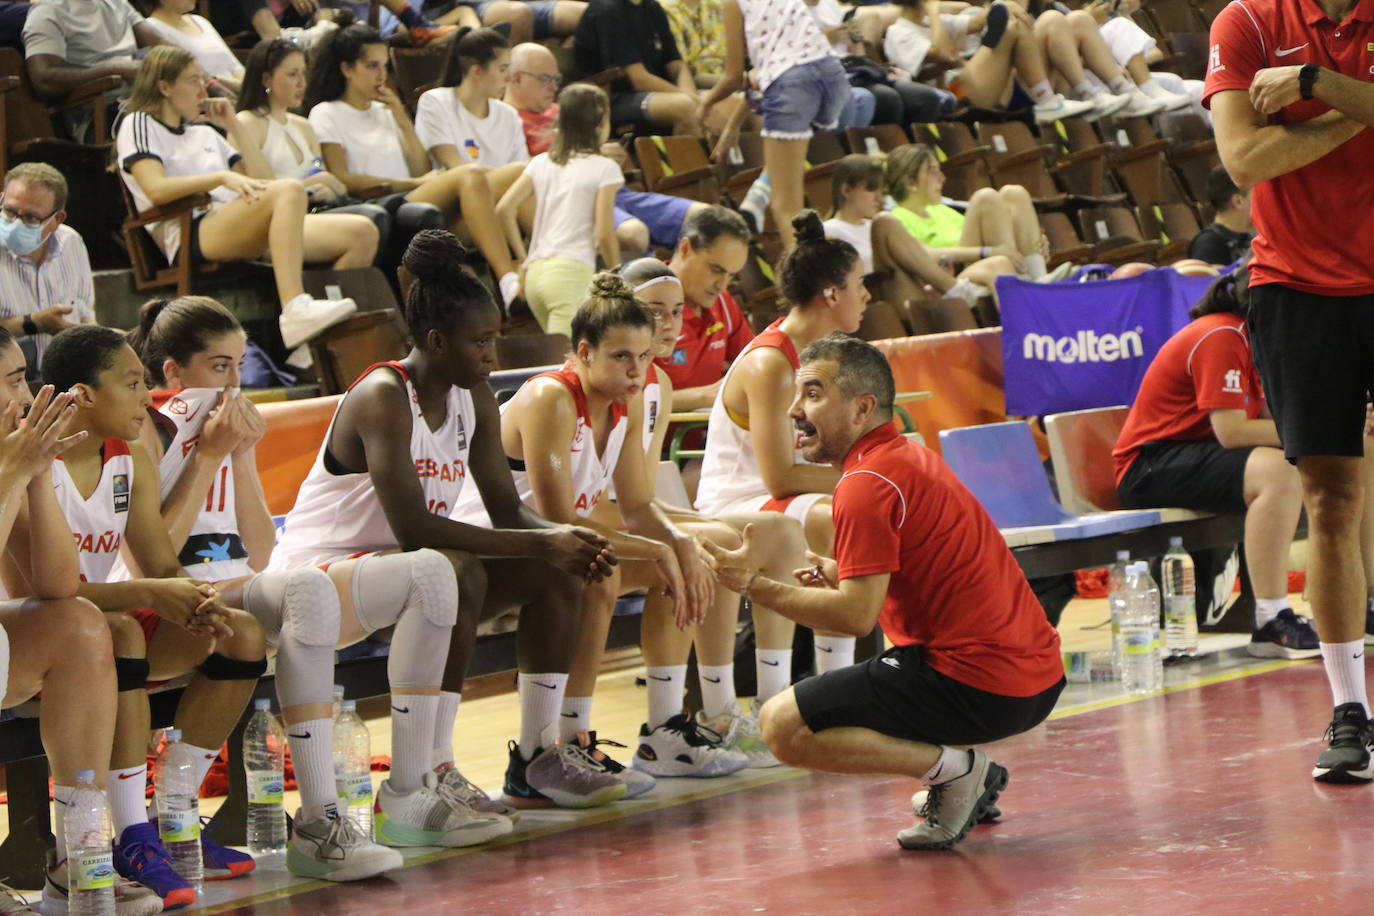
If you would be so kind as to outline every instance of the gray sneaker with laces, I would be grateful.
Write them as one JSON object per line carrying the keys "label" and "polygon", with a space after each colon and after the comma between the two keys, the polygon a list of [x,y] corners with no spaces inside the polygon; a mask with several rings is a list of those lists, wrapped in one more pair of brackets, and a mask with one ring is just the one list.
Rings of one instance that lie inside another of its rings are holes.
{"label": "gray sneaker with laces", "polygon": [[364,879],[402,866],[403,860],[399,852],[373,842],[354,818],[320,816],[307,821],[303,812],[298,811],[292,823],[293,828],[286,855],[286,866],[293,875],[333,881],[351,881]]}
{"label": "gray sneaker with laces", "polygon": [[435,771],[440,785],[444,786],[473,810],[480,813],[501,815],[510,818],[513,823],[518,820],[519,811],[490,796],[483,790],[464,776],[455,765],[449,764]]}
{"label": "gray sneaker with laces", "polygon": [[925,805],[919,813],[926,820],[898,833],[898,843],[907,850],[943,850],[953,848],[988,812],[1009,780],[1006,769],[992,762],[983,751],[974,750],[970,752],[971,767],[968,773],[951,781],[929,787]]}
{"label": "gray sneaker with laces", "polygon": [[527,765],[525,775],[528,786],[560,807],[575,808],[588,808],[607,804],[624,796],[628,788],[624,781],[607,772],[579,745],[561,742],[537,752]]}

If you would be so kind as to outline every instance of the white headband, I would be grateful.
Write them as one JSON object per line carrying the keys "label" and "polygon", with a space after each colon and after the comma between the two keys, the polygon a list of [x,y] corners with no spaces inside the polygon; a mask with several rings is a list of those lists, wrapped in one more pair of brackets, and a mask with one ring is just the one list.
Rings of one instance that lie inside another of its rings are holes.
{"label": "white headband", "polygon": [[637,294],[651,287],[664,282],[674,282],[680,285],[681,281],[675,274],[669,273],[669,274],[654,277],[640,284],[633,288],[633,292]]}

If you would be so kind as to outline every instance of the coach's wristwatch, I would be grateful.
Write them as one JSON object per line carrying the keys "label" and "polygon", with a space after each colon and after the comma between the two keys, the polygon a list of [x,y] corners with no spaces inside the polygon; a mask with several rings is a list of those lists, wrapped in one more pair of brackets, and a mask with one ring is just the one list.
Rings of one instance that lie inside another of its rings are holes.
{"label": "coach's wristwatch", "polygon": [[1307,63],[1300,68],[1298,79],[1300,95],[1303,100],[1312,100],[1314,86],[1321,68],[1315,63]]}

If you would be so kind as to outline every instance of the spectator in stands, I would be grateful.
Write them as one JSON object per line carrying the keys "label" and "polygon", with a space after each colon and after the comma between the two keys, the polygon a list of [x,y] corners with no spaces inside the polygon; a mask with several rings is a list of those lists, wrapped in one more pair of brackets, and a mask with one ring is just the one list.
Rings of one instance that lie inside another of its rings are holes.
{"label": "spectator in stands", "polygon": [[1194,320],[1163,344],[1147,371],[1114,449],[1117,487],[1123,505],[1129,508],[1180,507],[1220,513],[1245,514],[1244,550],[1256,602],[1254,631],[1247,651],[1256,657],[1305,658],[1320,654],[1317,635],[1309,619],[1296,615],[1289,606],[1287,577],[1289,550],[1302,507],[1302,490],[1297,469],[1285,460],[1252,355],[1246,321],[1249,307],[1248,269],[1219,278],[1189,314]]}
{"label": "spectator in stands", "polygon": [[1013,262],[1019,273],[1034,281],[1046,275],[1044,240],[1029,193],[1020,185],[1008,184],[995,190],[987,188],[974,192],[964,213],[942,203],[943,172],[934,150],[926,144],[908,144],[889,152],[884,169],[885,191],[898,205],[890,212],[910,234],[928,248],[935,257],[967,264],[989,255],[1003,255]]}
{"label": "spectator in stands", "polygon": [[512,42],[517,43],[567,37],[573,35],[588,4],[580,0],[426,0],[423,10],[439,23],[448,23],[467,28],[493,27],[501,23],[508,23]]}
{"label": "spectator in stands", "polygon": [[349,23],[325,39],[316,49],[306,96],[310,121],[320,141],[326,167],[353,193],[384,185],[396,195],[390,200],[430,204],[441,209],[455,235],[471,235],[497,279],[502,300],[508,305],[517,293],[520,280],[496,214],[490,187],[482,170],[468,165],[441,171],[431,168],[430,159],[402,103],[387,83],[388,49],[378,32],[361,23]]}
{"label": "spectator in stands", "polygon": [[[510,78],[505,88],[505,102],[516,109],[523,123],[525,140],[529,155],[534,156],[549,149],[558,110],[555,98],[561,79],[556,60],[547,47],[526,42],[512,49]],[[651,244],[671,248],[678,244],[686,215],[706,205],[686,198],[634,190],[622,186],[616,193],[614,219],[617,237],[622,251],[632,255],[646,252]],[[625,173],[635,167],[624,148],[613,142],[602,144],[602,154],[614,159]],[[523,228],[528,216],[522,211],[521,218]]]}
{"label": "spectator in stands", "polygon": [[95,322],[93,281],[87,250],[80,234],[65,224],[68,189],[64,175],[46,163],[22,163],[5,175],[3,196],[0,200],[0,314],[0,326],[20,341],[36,378],[36,366],[53,334],[73,326]]}
{"label": "spectator in stands", "polygon": [[669,265],[682,284],[685,300],[681,331],[671,353],[658,356],[655,364],[670,378],[674,389],[672,407],[674,411],[706,409],[714,402],[727,369],[754,336],[748,320],[727,289],[728,283],[747,263],[751,234],[741,215],[717,204],[690,215]]}
{"label": "spectator in stands", "polygon": [[[572,319],[595,271],[598,253],[607,269],[615,269],[622,259],[613,223],[614,192],[625,183],[619,165],[599,152],[609,133],[609,100],[600,88],[579,82],[563,89],[559,96],[559,112],[551,151],[536,156],[502,198],[497,208],[510,244],[524,263],[524,289],[526,301],[545,332],[571,335]],[[535,214],[528,252],[520,232],[516,213],[530,196],[535,199]]]}
{"label": "spectator in stands", "polygon": [[914,301],[925,298],[923,286],[928,283],[946,298],[965,298],[971,308],[979,297],[995,294],[995,277],[1023,269],[1026,260],[1014,246],[955,248],[952,260],[968,259],[971,263],[956,276],[945,269],[930,250],[911,235],[898,218],[882,210],[884,165],[873,156],[851,155],[842,158],[832,171],[832,197],[836,208],[833,217],[824,223],[826,237],[847,241],[858,252],[863,275],[891,271],[888,289],[893,302]]}
{"label": "spectator in stands", "polygon": [[[97,607],[76,596],[81,579],[76,546],[54,493],[51,471],[53,459],[83,439],[82,433],[62,438],[72,413],[73,394],[44,386],[35,399],[28,391],[24,353],[7,331],[0,332],[0,492],[28,521],[28,537],[21,539],[14,530],[16,513],[6,513],[0,524],[0,539],[11,559],[0,570],[7,598],[0,602],[0,679],[3,707],[11,708],[43,691],[40,712],[41,736],[53,779],[55,850],[47,854],[44,902],[65,905],[68,882],[68,850],[64,833],[65,811],[80,769],[93,769],[96,784],[104,789],[113,739],[117,682],[109,631]],[[120,912],[156,913],[161,905],[153,891],[119,880],[114,892]],[[14,908],[6,889],[0,893],[0,908],[11,913],[32,913],[31,908]],[[13,817],[9,829],[17,833],[24,827]],[[18,422],[27,408],[27,420]]]}
{"label": "spectator in stands", "polygon": [[724,73],[726,36],[722,0],[664,0],[661,5],[665,13],[680,56],[692,75],[695,85],[700,89],[710,89]]}
{"label": "spectator in stands", "polygon": [[1047,62],[1028,15],[1019,7],[998,1],[985,8],[969,7],[956,14],[943,13],[940,0],[897,0],[902,14],[887,30],[883,49],[889,61],[909,73],[920,73],[928,55],[935,61],[957,64],[947,75],[958,79],[969,103],[986,108],[1006,108],[1010,104],[1015,80],[1031,99],[1037,121],[1043,123],[1069,117],[1086,116],[1101,117],[1108,109],[1119,110],[1128,100],[1115,101],[1110,95],[1087,101],[1071,101],[1056,93],[1050,83]]}
{"label": "spectator in stands", "polygon": [[1194,237],[1188,249],[1188,256],[1216,265],[1230,265],[1248,254],[1254,234],[1250,211],[1251,191],[1238,188],[1225,167],[1219,164],[1208,173],[1207,196],[1214,210],[1214,220]]}
{"label": "spectator in stands", "polygon": [[193,54],[207,77],[207,90],[213,94],[236,95],[241,91],[244,68],[211,22],[193,12],[197,7],[197,0],[145,0],[151,9],[145,22],[152,28],[163,42],[183,48]]}
{"label": "spectator in stands", "polygon": [[307,193],[298,180],[275,179],[259,148],[246,141],[227,99],[206,99],[203,71],[189,51],[169,46],[156,48],[145,58],[116,131],[117,166],[140,212],[194,194],[209,192],[212,203],[193,220],[189,238],[182,239],[178,220],[170,217],[147,228],[171,263],[182,244],[190,246],[192,261],[254,258],[270,255],[281,307],[280,324],[284,343],[291,350],[357,311],[352,299],[316,300],[302,289],[302,263],[330,263],[337,269],[369,265],[377,249],[378,233],[371,221],[358,215],[306,215]]}
{"label": "spectator in stands", "polygon": [[[111,75],[120,77],[126,85],[132,83],[139,72],[139,62],[135,56],[137,49],[164,43],[156,29],[142,18],[126,0],[44,0],[30,6],[23,30],[27,70],[35,92],[44,99],[57,101],[90,80]],[[91,122],[90,113],[83,108],[63,114],[63,125],[70,139],[87,141]]]}
{"label": "spectator in stands", "polygon": [[1141,7],[1143,0],[1095,0],[1080,7],[1097,22],[1099,34],[1115,60],[1145,94],[1165,103],[1165,110],[1176,110],[1191,104],[1196,112],[1210,121],[1210,115],[1200,104],[1203,85],[1202,80],[1185,80],[1176,74],[1150,69],[1152,65],[1164,59],[1157,40],[1137,24],[1132,17]]}

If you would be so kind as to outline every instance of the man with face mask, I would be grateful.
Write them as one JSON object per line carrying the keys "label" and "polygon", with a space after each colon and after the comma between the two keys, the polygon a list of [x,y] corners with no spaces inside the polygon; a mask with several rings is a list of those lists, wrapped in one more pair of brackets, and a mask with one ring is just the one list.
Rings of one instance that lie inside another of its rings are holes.
{"label": "man with face mask", "polygon": [[5,176],[0,205],[0,326],[11,332],[25,351],[30,372],[34,372],[51,336],[67,328],[95,322],[93,281],[86,247],[79,233],[64,224],[68,187],[63,175],[51,166],[43,163],[23,163],[12,168]]}
{"label": "man with face mask", "polygon": [[902,436],[891,423],[895,384],[885,356],[867,343],[835,333],[812,343],[801,354],[791,415],[806,459],[844,471],[833,495],[834,559],[807,554],[813,567],[794,572],[801,586],[770,580],[753,560],[748,527],[741,548],[731,553],[709,544],[721,583],[804,626],[861,637],[879,623],[894,648],[865,661],[805,680],[768,700],[759,714],[764,737],[772,753],[785,764],[834,773],[909,775],[929,788],[912,800],[924,820],[897,834],[902,848],[920,850],[950,849],[973,827],[1000,815],[995,804],[1009,774],[977,746],[1030,730],[1048,716],[1065,684],[1059,640],[992,519],[936,453]]}

